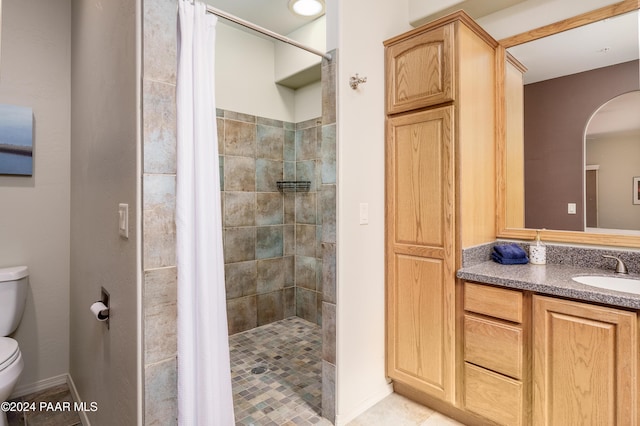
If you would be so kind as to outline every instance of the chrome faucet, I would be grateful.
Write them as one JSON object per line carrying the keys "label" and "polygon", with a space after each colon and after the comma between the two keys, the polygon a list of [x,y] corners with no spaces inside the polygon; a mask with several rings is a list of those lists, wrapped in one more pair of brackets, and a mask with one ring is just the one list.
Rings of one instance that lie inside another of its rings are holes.
{"label": "chrome faucet", "polygon": [[602,255],[602,257],[614,259],[617,261],[615,271],[615,273],[622,274],[628,274],[628,270],[625,264],[622,260],[617,257],[608,255]]}

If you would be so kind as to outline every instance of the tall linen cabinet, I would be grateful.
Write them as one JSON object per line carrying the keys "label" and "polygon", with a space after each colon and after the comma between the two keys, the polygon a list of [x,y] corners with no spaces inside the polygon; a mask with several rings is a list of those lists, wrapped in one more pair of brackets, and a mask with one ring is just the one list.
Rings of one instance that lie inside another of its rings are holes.
{"label": "tall linen cabinet", "polygon": [[393,380],[395,391],[423,401],[442,403],[446,406],[459,407],[462,403],[462,285],[454,275],[461,264],[461,249],[495,240],[495,199],[496,189],[495,166],[495,144],[498,115],[497,102],[496,56],[497,42],[463,12],[456,13],[385,41],[386,93],[386,257],[387,375]]}

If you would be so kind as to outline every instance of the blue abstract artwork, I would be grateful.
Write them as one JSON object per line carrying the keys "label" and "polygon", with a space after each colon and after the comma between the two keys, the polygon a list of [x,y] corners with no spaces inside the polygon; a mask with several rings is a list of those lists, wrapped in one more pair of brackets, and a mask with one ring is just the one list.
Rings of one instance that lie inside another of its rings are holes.
{"label": "blue abstract artwork", "polygon": [[31,176],[33,173],[33,113],[31,108],[19,106],[0,104],[0,174],[19,175]]}

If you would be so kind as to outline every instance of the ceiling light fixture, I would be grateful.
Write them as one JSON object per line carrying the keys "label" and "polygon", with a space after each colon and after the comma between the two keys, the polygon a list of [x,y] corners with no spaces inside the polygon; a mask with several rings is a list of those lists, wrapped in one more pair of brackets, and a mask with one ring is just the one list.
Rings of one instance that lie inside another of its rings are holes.
{"label": "ceiling light fixture", "polygon": [[314,16],[319,15],[323,13],[325,8],[324,0],[290,0],[288,5],[289,5],[290,10],[296,14],[303,16]]}

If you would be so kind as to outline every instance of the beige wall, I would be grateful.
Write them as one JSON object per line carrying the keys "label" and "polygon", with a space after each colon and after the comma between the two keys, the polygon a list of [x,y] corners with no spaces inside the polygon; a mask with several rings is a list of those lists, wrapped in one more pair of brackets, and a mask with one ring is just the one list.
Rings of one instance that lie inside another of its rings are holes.
{"label": "beige wall", "polygon": [[[222,109],[289,122],[299,122],[321,116],[321,99],[320,80],[295,90],[276,84],[284,72],[288,76],[304,68],[320,62],[319,57],[289,46],[234,27],[220,19],[217,26],[216,43],[216,107]],[[319,19],[291,34],[292,39],[299,32],[308,38],[320,31],[320,25],[325,23],[324,19]],[[308,40],[304,37],[300,37],[301,43]],[[313,46],[323,50],[316,42]],[[296,49],[295,53],[288,49]]]}
{"label": "beige wall", "polygon": [[0,267],[26,264],[30,272],[30,286],[25,315],[14,337],[18,340],[25,362],[25,367],[15,392],[23,393],[64,380],[68,369],[69,315],[69,190],[70,112],[70,1],[4,0],[2,6],[2,38],[0,70],[0,103],[32,107],[34,117],[34,177],[0,176]]}
{"label": "beige wall", "polygon": [[216,41],[216,107],[222,109],[284,121],[294,122],[294,90],[275,84],[274,42],[238,29],[231,26],[220,19],[217,26]]}
{"label": "beige wall", "polygon": [[[97,425],[136,425],[138,414],[138,349],[139,337],[138,302],[138,262],[136,212],[138,208],[138,160],[137,147],[138,75],[137,23],[136,0],[116,0],[101,2],[74,0],[72,4],[71,124],[71,211],[70,373],[82,401],[98,403],[98,411],[87,413],[91,423]],[[109,330],[89,314],[89,306],[100,297],[101,286],[111,295],[111,317]],[[127,203],[129,207],[129,240],[123,239],[118,234],[118,203]]]}
{"label": "beige wall", "polygon": [[586,165],[599,165],[598,176],[598,205],[599,227],[610,229],[623,229],[640,230],[640,205],[632,205],[632,183],[634,177],[640,176],[640,165],[638,161],[640,157],[640,134],[615,134],[586,141]]}
{"label": "beige wall", "polygon": [[322,86],[319,80],[318,82],[309,84],[296,90],[295,92],[294,105],[294,122],[297,123],[305,121],[322,115]]}
{"label": "beige wall", "polygon": [[[315,66],[320,66],[322,58],[318,56],[304,51],[298,48],[282,42],[275,42],[275,76],[277,81],[287,78],[305,69]],[[326,52],[326,17],[322,16],[302,27],[297,29],[286,36],[304,45],[315,49],[322,52]]]}
{"label": "beige wall", "polygon": [[[340,20],[328,24],[328,29],[337,25],[339,62],[337,79],[338,91],[338,215],[337,224],[338,232],[337,285],[338,291],[337,318],[337,425],[344,424],[390,392],[385,376],[384,234],[384,56],[383,41],[411,28],[408,23],[406,2],[384,1],[372,8],[367,0],[352,0],[327,3],[329,21],[336,13],[330,9],[337,6]],[[369,225],[359,225],[359,203],[369,203]],[[356,92],[349,87],[348,79],[356,73],[368,79]]]}

